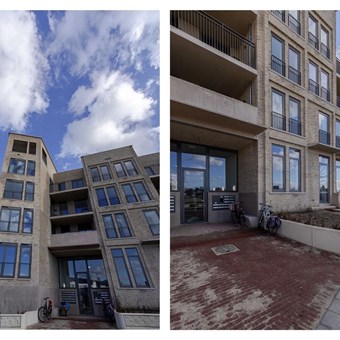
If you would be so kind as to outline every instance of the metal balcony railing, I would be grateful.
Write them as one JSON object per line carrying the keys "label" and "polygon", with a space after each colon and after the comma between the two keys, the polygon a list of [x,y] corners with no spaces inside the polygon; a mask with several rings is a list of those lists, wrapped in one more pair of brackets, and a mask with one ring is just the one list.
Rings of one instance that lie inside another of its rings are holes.
{"label": "metal balcony railing", "polygon": [[290,118],[289,121],[289,132],[297,135],[301,135],[301,122],[298,120]]}
{"label": "metal balcony railing", "polygon": [[326,58],[330,59],[330,49],[325,44],[321,43],[320,46],[320,51]]}
{"label": "metal balcony railing", "polygon": [[309,91],[317,95],[319,95],[319,84],[317,83],[311,79],[309,79]]}
{"label": "metal balcony railing", "polygon": [[271,12],[278,18],[282,21],[285,22],[285,11],[283,10],[272,10]]}
{"label": "metal balcony railing", "polygon": [[340,148],[340,136],[336,136],[336,148]]}
{"label": "metal balcony railing", "polygon": [[283,115],[279,113],[272,111],[272,127],[278,129],[282,130],[286,130],[286,117]]}
{"label": "metal balcony railing", "polygon": [[321,87],[320,92],[320,94],[321,98],[327,101],[330,101],[330,92],[327,88]]}
{"label": "metal balcony railing", "polygon": [[196,38],[208,45],[234,58],[255,69],[256,68],[255,61],[255,44],[250,41],[206,13],[202,11],[170,11],[170,24],[175,27]]}
{"label": "metal balcony railing", "polygon": [[308,34],[308,41],[315,49],[319,50],[319,41],[317,37],[315,35],[310,32]]}
{"label": "metal balcony railing", "polygon": [[290,66],[288,68],[288,78],[292,81],[300,85],[301,85],[301,72]]}
{"label": "metal balcony railing", "polygon": [[278,58],[273,55],[272,54],[271,62],[271,66],[272,70],[273,70],[278,73],[284,76],[285,76],[285,62]]}
{"label": "metal balcony railing", "polygon": [[288,16],[288,24],[290,28],[298,34],[301,35],[301,25],[299,21],[290,14]]}
{"label": "metal balcony railing", "polygon": [[320,129],[319,130],[319,139],[320,143],[328,145],[330,145],[330,133],[324,130]]}

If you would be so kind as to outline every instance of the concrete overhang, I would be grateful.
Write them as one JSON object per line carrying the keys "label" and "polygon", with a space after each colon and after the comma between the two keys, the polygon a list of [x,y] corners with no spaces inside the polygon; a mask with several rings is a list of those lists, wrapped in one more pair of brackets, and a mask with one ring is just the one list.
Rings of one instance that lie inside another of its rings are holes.
{"label": "concrete overhang", "polygon": [[337,148],[332,146],[320,143],[314,143],[307,146],[311,149],[312,149],[323,152],[328,153],[336,154],[340,153],[340,149]]}
{"label": "concrete overhang", "polygon": [[68,190],[52,192],[50,194],[50,198],[52,202],[57,203],[68,201],[84,200],[88,198],[88,190],[87,186],[82,188],[72,189]]}
{"label": "concrete overhang", "polygon": [[171,75],[199,85],[212,90],[235,98],[239,98],[249,86],[252,81],[257,77],[257,70],[242,62],[204,43],[198,39],[172,26],[171,25],[170,67]]}
{"label": "concrete overhang", "polygon": [[50,219],[51,222],[56,225],[62,225],[79,224],[86,223],[93,220],[93,212],[85,212],[83,213],[71,214],[55,216],[51,216]]}

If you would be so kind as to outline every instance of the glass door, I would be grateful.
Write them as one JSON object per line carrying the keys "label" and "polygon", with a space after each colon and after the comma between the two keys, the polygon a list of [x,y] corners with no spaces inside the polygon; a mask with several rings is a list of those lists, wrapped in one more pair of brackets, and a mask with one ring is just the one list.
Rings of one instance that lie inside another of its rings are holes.
{"label": "glass door", "polygon": [[77,273],[78,294],[79,300],[79,308],[80,314],[93,314],[91,299],[90,287],[89,284],[88,277],[87,273]]}
{"label": "glass door", "polygon": [[184,222],[186,223],[205,222],[205,213],[204,209],[205,205],[205,171],[201,170],[194,170],[183,170],[183,180],[184,186],[183,190],[184,194]]}

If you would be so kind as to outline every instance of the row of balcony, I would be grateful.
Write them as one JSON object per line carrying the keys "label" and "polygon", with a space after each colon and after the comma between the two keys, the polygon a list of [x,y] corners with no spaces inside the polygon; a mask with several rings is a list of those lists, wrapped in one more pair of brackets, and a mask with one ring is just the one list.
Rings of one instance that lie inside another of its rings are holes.
{"label": "row of balcony", "polygon": [[292,133],[298,135],[302,135],[302,127],[301,122],[295,119],[291,118],[288,119],[288,131],[286,121],[287,121],[287,117],[283,115],[276,112],[272,112],[272,127],[278,129]]}

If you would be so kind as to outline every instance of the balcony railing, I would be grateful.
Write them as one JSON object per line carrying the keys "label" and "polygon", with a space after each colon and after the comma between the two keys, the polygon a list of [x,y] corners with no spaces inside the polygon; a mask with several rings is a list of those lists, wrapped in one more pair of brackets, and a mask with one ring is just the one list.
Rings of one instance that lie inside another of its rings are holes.
{"label": "balcony railing", "polygon": [[285,11],[283,10],[272,10],[271,12],[278,18],[282,21],[285,22]]}
{"label": "balcony railing", "polygon": [[301,33],[301,25],[299,21],[290,14],[288,16],[288,24],[290,28],[298,34],[300,35]]}
{"label": "balcony railing", "polygon": [[283,115],[273,111],[272,114],[272,127],[278,129],[282,130],[286,130],[286,117]]}
{"label": "balcony railing", "polygon": [[336,136],[336,148],[340,148],[340,136]]}
{"label": "balcony railing", "polygon": [[285,62],[278,58],[273,55],[272,54],[271,62],[271,66],[272,70],[273,70],[278,73],[284,76],[285,76]]}
{"label": "balcony railing", "polygon": [[314,81],[311,79],[309,79],[309,91],[315,93],[313,94],[319,95],[319,84]]}
{"label": "balcony railing", "polygon": [[170,24],[186,33],[191,35],[210,46],[244,63],[253,68],[256,68],[255,63],[255,45],[251,42],[236,32],[232,30],[222,23],[202,11],[170,11]]}
{"label": "balcony railing", "polygon": [[319,50],[319,41],[317,37],[315,35],[310,32],[308,34],[308,41],[315,49]]}
{"label": "balcony railing", "polygon": [[300,85],[301,85],[301,72],[290,66],[288,68],[288,78],[292,81]]}
{"label": "balcony railing", "polygon": [[295,119],[290,118],[289,121],[289,132],[297,135],[301,135],[301,122]]}
{"label": "balcony railing", "polygon": [[324,130],[319,129],[319,139],[320,143],[328,145],[330,145],[330,133]]}
{"label": "balcony railing", "polygon": [[320,95],[322,99],[327,100],[325,101],[330,101],[330,92],[327,88],[321,87]]}
{"label": "balcony railing", "polygon": [[323,55],[327,58],[330,59],[330,49],[325,44],[321,43],[320,50]]}

